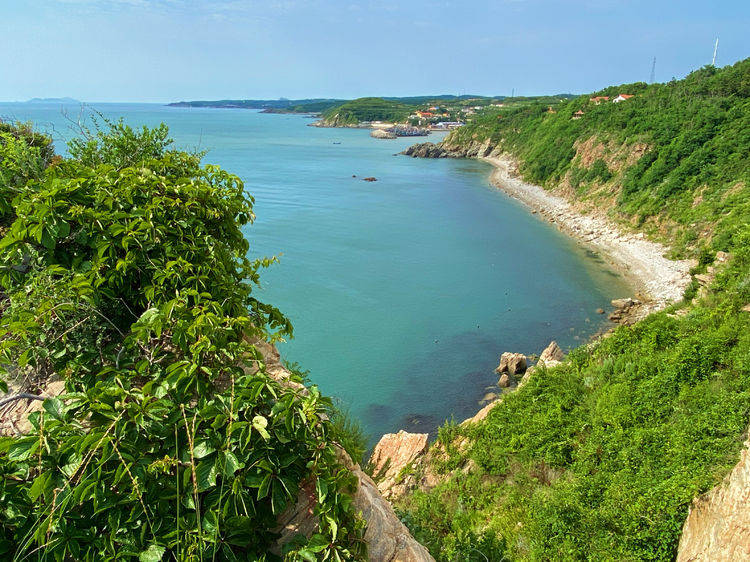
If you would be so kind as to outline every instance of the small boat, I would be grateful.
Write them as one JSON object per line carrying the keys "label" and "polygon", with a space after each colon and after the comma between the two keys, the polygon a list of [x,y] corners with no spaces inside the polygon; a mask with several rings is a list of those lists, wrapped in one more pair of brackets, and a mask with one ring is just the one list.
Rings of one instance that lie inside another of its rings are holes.
{"label": "small boat", "polygon": [[331,144],[339,145],[342,143],[338,141],[335,141]]}

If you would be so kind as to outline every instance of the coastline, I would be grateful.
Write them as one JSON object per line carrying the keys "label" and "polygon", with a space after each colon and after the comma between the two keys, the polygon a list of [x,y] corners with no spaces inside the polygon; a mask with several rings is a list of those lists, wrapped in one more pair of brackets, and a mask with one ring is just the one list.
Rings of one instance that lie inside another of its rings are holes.
{"label": "coastline", "polygon": [[479,159],[493,165],[493,170],[489,179],[491,184],[513,198],[519,201],[567,234],[589,247],[593,248],[638,291],[640,299],[646,301],[637,314],[638,318],[654,311],[660,310],[682,299],[685,290],[691,281],[690,270],[696,263],[692,260],[670,260],[664,256],[668,248],[661,244],[646,239],[644,235],[625,233],[612,222],[601,216],[585,215],[578,212],[568,200],[549,192],[542,187],[527,183],[514,174],[515,164],[510,158],[499,156],[478,156]]}

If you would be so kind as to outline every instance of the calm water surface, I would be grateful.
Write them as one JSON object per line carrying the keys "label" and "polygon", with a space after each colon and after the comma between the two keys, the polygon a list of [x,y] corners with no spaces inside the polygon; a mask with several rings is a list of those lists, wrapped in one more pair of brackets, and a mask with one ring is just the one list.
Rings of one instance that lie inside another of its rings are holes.
{"label": "calm water surface", "polygon": [[[263,114],[248,110],[191,109],[139,104],[92,104],[104,114],[135,125],[167,123],[179,147],[209,150],[205,161],[218,164],[241,177],[256,200],[257,222],[246,231],[253,256],[279,255],[282,261],[263,274],[262,298],[280,307],[293,321],[296,338],[279,346],[284,357],[310,371],[310,378],[326,393],[336,397],[361,421],[371,438],[400,429],[430,431],[452,415],[457,421],[474,414],[487,387],[497,381],[493,371],[503,350],[537,354],[554,338],[565,348],[579,344],[601,328],[604,319],[594,311],[608,306],[610,299],[630,294],[624,282],[600,261],[489,184],[490,165],[472,160],[424,160],[395,155],[416,139],[374,140],[366,130],[320,129],[306,126],[311,120],[300,116]],[[59,151],[74,134],[69,119],[76,119],[80,108],[67,107],[68,119],[57,105],[0,104],[0,117],[34,121],[39,128],[51,131]],[[376,176],[378,182],[362,182],[364,176]]]}

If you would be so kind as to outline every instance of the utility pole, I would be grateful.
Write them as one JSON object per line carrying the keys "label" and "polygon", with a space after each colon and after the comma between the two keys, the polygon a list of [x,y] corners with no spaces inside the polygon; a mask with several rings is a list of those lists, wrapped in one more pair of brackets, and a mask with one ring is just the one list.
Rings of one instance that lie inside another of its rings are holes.
{"label": "utility pole", "polygon": [[717,36],[715,43],[715,44],[712,61],[712,66],[715,66],[716,59],[718,46],[719,40]]}
{"label": "utility pole", "polygon": [[651,70],[649,83],[653,84],[655,81],[655,73],[656,57],[654,56],[653,58]]}

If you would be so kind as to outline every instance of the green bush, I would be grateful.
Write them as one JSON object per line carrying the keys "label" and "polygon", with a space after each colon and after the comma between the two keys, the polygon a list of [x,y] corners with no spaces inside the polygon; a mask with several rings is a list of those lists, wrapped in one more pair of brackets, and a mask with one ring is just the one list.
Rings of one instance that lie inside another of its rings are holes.
{"label": "green bush", "polygon": [[[0,310],[0,364],[7,377],[26,376],[43,381],[54,375],[65,381],[65,395],[43,401],[44,410],[29,417],[33,430],[21,437],[0,439],[0,552],[5,559],[98,560],[102,559],[253,560],[273,559],[275,517],[302,491],[315,496],[320,529],[309,541],[299,537],[286,551],[288,559],[345,559],[363,556],[362,527],[351,506],[352,475],[340,466],[332,439],[331,404],[313,387],[304,394],[269,377],[252,339],[291,335],[291,324],[277,309],[256,299],[252,291],[269,259],[247,260],[249,246],[239,227],[253,220],[252,202],[239,179],[215,166],[201,166],[200,156],[170,150],[166,127],[136,131],[118,122],[109,129],[70,145],[71,156],[33,176],[33,181],[15,182],[14,220],[0,242],[0,283],[8,297]],[[0,149],[4,160],[18,148],[8,141]]]}

